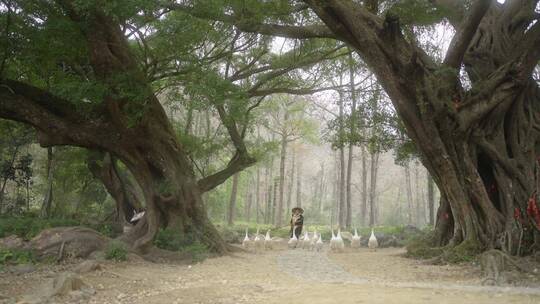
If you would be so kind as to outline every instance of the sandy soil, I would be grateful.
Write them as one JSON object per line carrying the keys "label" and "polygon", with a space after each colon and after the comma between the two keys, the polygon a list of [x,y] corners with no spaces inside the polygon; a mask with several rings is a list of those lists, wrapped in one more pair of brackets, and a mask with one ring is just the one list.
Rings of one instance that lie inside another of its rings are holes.
{"label": "sandy soil", "polygon": [[[297,249],[293,250],[278,250],[261,253],[244,253],[210,259],[196,265],[173,265],[142,262],[118,263],[104,262],[102,270],[83,275],[83,280],[97,292],[89,298],[72,297],[56,298],[50,303],[241,303],[296,303],[300,304],[337,303],[501,303],[540,303],[540,289],[509,287],[482,287],[478,271],[471,266],[429,266],[401,257],[402,249],[381,249],[375,252],[364,249],[337,254],[317,253]],[[19,276],[0,274],[0,303],[14,303],[25,295],[35,294],[41,285],[50,280],[56,272],[68,269],[75,265],[62,265],[52,269],[45,268],[33,273]]]}

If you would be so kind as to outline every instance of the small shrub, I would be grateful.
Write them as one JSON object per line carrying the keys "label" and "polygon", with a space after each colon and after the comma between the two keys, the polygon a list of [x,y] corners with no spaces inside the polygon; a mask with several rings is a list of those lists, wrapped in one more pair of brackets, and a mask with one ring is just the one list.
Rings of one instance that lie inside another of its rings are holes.
{"label": "small shrub", "polygon": [[472,240],[466,240],[458,245],[450,248],[444,252],[443,256],[444,260],[450,263],[456,263],[471,262],[475,260],[478,254],[482,253],[482,248],[479,242]]}
{"label": "small shrub", "polygon": [[128,251],[124,243],[117,241],[114,241],[110,242],[105,251],[105,258],[109,260],[122,261],[126,261],[127,259],[127,255]]}
{"label": "small shrub", "polygon": [[168,229],[163,229],[159,231],[154,242],[155,245],[159,248],[172,251],[180,251],[184,247],[193,243],[194,241],[193,235],[189,234],[180,233],[180,232],[174,229],[166,228]]}
{"label": "small shrub", "polygon": [[438,247],[433,247],[433,239],[434,235],[432,231],[425,231],[425,232],[411,237],[408,239],[406,247],[407,251],[406,256],[409,257],[423,259],[427,259],[442,255],[444,248]]}
{"label": "small shrub", "polygon": [[192,257],[193,261],[199,262],[205,259],[210,256],[209,250],[207,246],[196,240],[193,234],[187,233],[181,233],[176,230],[168,228],[160,230],[154,242],[157,247],[162,249],[181,252],[187,254]]}
{"label": "small shrub", "polygon": [[69,219],[42,219],[30,217],[16,217],[14,218],[0,218],[0,238],[12,235],[16,235],[27,240],[31,239],[41,232],[42,230],[55,227],[64,227],[77,226],[81,223],[77,221]]}
{"label": "small shrub", "polygon": [[204,260],[210,256],[209,250],[207,246],[197,241],[193,243],[184,247],[181,251],[190,255],[191,255],[192,258],[194,262],[200,262]]}
{"label": "small shrub", "polygon": [[33,252],[29,250],[19,249],[0,249],[0,265],[9,265],[26,264],[35,262],[35,258]]}

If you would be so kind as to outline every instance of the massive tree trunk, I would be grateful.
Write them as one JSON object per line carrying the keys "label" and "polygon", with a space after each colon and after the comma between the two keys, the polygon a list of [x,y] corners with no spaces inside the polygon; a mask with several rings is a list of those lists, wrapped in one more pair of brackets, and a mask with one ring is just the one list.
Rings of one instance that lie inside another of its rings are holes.
{"label": "massive tree trunk", "polygon": [[[163,108],[154,94],[146,77],[140,69],[117,22],[110,16],[96,9],[82,14],[71,5],[71,1],[62,1],[63,9],[80,29],[87,42],[89,61],[96,79],[105,90],[103,102],[93,107],[91,113],[81,114],[73,102],[67,101],[42,90],[21,82],[4,79],[0,80],[0,117],[30,124],[37,129],[41,146],[70,145],[108,152],[123,162],[132,174],[142,190],[146,207],[145,217],[128,233],[122,236],[122,240],[143,252],[150,247],[160,227],[168,227],[182,233],[192,235],[193,239],[200,240],[215,252],[226,252],[226,244],[209,220],[200,193],[210,190],[221,183],[233,174],[252,164],[253,160],[248,156],[240,135],[233,120],[227,117],[222,105],[215,105],[236,148],[236,152],[226,169],[197,181],[186,150],[179,142]],[[130,91],[127,95],[121,92]]]}
{"label": "massive tree trunk", "polygon": [[[508,233],[515,241],[521,231],[513,229],[516,217],[534,228],[525,231],[526,239],[530,239],[540,226],[525,210],[535,188],[534,165],[539,155],[540,90],[531,75],[540,57],[540,23],[531,24],[537,1],[524,0],[508,1],[503,5],[493,1],[476,1],[465,15],[457,15],[450,20],[457,30],[443,63],[436,63],[428,55],[402,35],[398,17],[389,13],[384,20],[351,1],[329,1],[305,0],[309,5],[338,37],[354,47],[376,75],[391,99],[410,137],[415,143],[422,156],[422,161],[441,191],[441,205],[439,210],[437,243],[453,246],[466,243],[477,250],[501,247],[500,237]],[[459,69],[463,63],[473,88],[466,91],[459,81]],[[533,250],[529,245],[524,251]]]}
{"label": "massive tree trunk", "polygon": [[47,175],[46,185],[46,189],[41,208],[40,213],[40,218],[49,218],[53,199],[53,184],[54,162],[53,158],[54,156],[54,152],[52,147],[48,147],[47,150],[46,177]]}

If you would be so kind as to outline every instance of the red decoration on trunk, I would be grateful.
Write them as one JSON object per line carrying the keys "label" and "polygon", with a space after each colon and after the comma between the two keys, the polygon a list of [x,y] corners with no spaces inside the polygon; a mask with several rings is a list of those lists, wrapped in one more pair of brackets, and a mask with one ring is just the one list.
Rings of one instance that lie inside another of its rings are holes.
{"label": "red decoration on trunk", "polygon": [[528,200],[527,209],[527,213],[530,218],[532,218],[536,225],[539,230],[540,228],[540,209],[539,211],[536,201],[536,197],[534,193],[533,196]]}
{"label": "red decoration on trunk", "polygon": [[521,220],[521,214],[520,209],[516,207],[514,213],[514,218],[518,220]]}

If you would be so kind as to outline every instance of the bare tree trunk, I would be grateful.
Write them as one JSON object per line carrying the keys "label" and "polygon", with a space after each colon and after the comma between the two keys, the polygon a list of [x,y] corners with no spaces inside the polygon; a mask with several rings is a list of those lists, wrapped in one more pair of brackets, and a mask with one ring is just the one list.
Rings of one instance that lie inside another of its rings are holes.
{"label": "bare tree trunk", "polygon": [[233,175],[231,194],[228,207],[227,220],[227,222],[228,226],[232,226],[234,223],[234,219],[235,215],[236,207],[237,194],[239,177],[240,173],[237,173]]}
{"label": "bare tree trunk", "polygon": [[361,212],[360,217],[362,225],[366,225],[367,206],[368,202],[367,187],[367,162],[366,151],[365,147],[362,147],[362,155],[361,153],[362,163],[361,179],[362,187],[361,208]]}
{"label": "bare tree trunk", "polygon": [[49,218],[53,199],[53,174],[54,170],[53,161],[54,152],[52,147],[48,147],[47,150],[46,177],[47,175],[46,187],[46,191],[43,200],[40,213],[41,218]]}
{"label": "bare tree trunk", "polygon": [[251,218],[252,199],[253,193],[250,191],[252,190],[247,190],[246,193],[245,212],[245,218],[247,222],[250,222]]}
{"label": "bare tree trunk", "polygon": [[422,226],[422,214],[421,201],[422,197],[420,192],[419,181],[418,164],[416,161],[414,164],[414,173],[415,193],[414,200],[415,218],[416,226],[418,227]]}
{"label": "bare tree trunk", "polygon": [[271,212],[272,204],[272,197],[273,199],[272,193],[273,185],[271,181],[270,180],[267,186],[266,201],[265,220],[265,224],[269,224],[271,219],[271,215],[272,211]]}
{"label": "bare tree trunk", "polygon": [[379,156],[379,152],[374,152],[376,153],[371,153],[370,180],[370,189],[369,193],[370,209],[370,221],[369,223],[372,228],[376,222],[376,196],[377,178],[378,162]]}
{"label": "bare tree trunk", "polygon": [[428,199],[429,219],[429,226],[432,227],[434,226],[434,183],[433,179],[429,173],[429,172],[426,173],[427,179]]}
{"label": "bare tree trunk", "polygon": [[413,225],[413,204],[412,191],[411,180],[409,163],[407,163],[404,168],[405,172],[406,189],[407,201],[407,221],[409,225]]}
{"label": "bare tree trunk", "polygon": [[275,224],[273,225],[277,227],[278,227],[276,224],[276,217],[278,201],[278,194],[279,184],[279,180],[277,177],[275,180],[274,178],[273,193],[273,197],[272,206],[271,211],[272,209],[272,214],[271,223]]}
{"label": "bare tree trunk", "polygon": [[[345,176],[346,172],[345,153],[344,144],[340,144],[339,151],[340,162],[339,191],[338,219],[338,226],[344,229],[346,222],[346,211],[346,193],[345,188],[346,178]],[[340,134],[343,134],[344,130],[344,106],[343,93],[339,91],[339,117],[340,127],[339,125]]]}
{"label": "bare tree trunk", "polygon": [[[279,194],[277,204],[277,208],[275,212],[275,220],[274,224],[278,227],[281,227],[283,216],[284,195],[285,181],[285,166],[287,150],[287,135],[284,133],[281,138],[280,166],[279,177]],[[285,121],[289,120],[288,119],[288,112],[285,112]]]}
{"label": "bare tree trunk", "polygon": [[303,164],[301,158],[298,159],[297,172],[297,180],[296,199],[296,206],[298,207],[302,207],[302,166]]}
{"label": "bare tree trunk", "polygon": [[[346,220],[345,224],[347,228],[351,228],[352,216],[351,208],[352,194],[351,188],[352,184],[353,155],[354,146],[353,142],[349,142],[348,153],[347,171],[346,192]],[[351,94],[352,106],[351,104],[350,133],[354,135],[356,132],[356,91],[354,85],[354,71],[352,53],[349,53],[349,85]]]}
{"label": "bare tree trunk", "polygon": [[[7,184],[8,178],[6,177],[4,177],[0,191],[0,214],[2,214],[3,210],[3,204],[5,192],[5,189]],[[11,158],[9,165],[11,167],[13,167],[15,160],[16,160],[19,148],[19,146],[16,146]]]}
{"label": "bare tree trunk", "polygon": [[292,149],[291,157],[292,156],[291,166],[289,178],[289,185],[287,195],[287,199],[286,214],[286,218],[290,217],[291,208],[292,200],[292,196],[294,183],[295,169],[295,160],[296,156],[295,149]]}
{"label": "bare tree trunk", "polygon": [[260,184],[260,170],[259,166],[257,166],[256,177],[256,185],[255,204],[255,211],[256,215],[255,216],[255,220],[258,225],[259,222],[260,202],[260,194],[261,196],[260,189],[261,185]]}
{"label": "bare tree trunk", "polygon": [[323,209],[323,204],[322,204],[326,195],[326,190],[325,175],[325,171],[324,162],[321,166],[321,171],[319,184],[319,188],[321,191],[321,192],[318,198],[316,198],[318,203],[317,209],[317,213],[320,214],[322,213]]}

